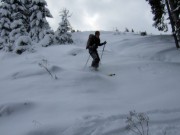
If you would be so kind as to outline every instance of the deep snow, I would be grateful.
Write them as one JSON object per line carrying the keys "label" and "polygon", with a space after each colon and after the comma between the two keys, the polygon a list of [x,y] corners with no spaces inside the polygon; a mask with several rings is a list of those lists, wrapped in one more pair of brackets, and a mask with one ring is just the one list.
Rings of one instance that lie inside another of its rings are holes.
{"label": "deep snow", "polygon": [[[18,55],[10,53],[0,52],[0,70],[1,74],[0,79],[0,135],[123,135],[134,134],[125,130],[126,123],[125,122],[129,111],[134,110],[145,113],[150,117],[150,133],[153,135],[168,135],[180,135],[180,87],[179,83],[180,77],[180,52],[175,47],[172,37],[167,35],[152,35],[143,37],[137,34],[127,33],[101,32],[101,41],[107,40],[107,44],[104,51],[100,66],[99,71],[91,71],[89,67],[91,63],[92,59],[89,60],[87,67],[85,65],[89,55],[85,48],[88,35],[94,32],[80,32],[72,34],[75,42],[73,45],[56,45],[46,48],[36,48],[37,51],[33,53],[25,53],[22,55]],[[51,75],[40,64],[46,67],[53,74]],[[101,57],[102,47],[97,48]],[[109,76],[109,74],[115,74],[115,76]]]}

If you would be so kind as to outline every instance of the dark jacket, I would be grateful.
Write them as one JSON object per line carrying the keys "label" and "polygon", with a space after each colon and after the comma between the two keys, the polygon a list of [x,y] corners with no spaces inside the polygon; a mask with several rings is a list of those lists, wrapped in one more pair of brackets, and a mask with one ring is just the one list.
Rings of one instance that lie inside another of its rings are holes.
{"label": "dark jacket", "polygon": [[90,52],[91,51],[97,51],[98,46],[101,46],[105,43],[100,43],[100,39],[95,36],[94,35],[93,39],[92,39],[90,44],[88,48]]}

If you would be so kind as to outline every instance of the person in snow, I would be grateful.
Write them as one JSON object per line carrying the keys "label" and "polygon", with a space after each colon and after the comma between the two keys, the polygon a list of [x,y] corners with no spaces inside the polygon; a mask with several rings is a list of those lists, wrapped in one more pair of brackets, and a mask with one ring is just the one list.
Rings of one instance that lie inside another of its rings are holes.
{"label": "person in snow", "polygon": [[101,46],[106,44],[108,42],[104,41],[103,43],[100,43],[100,33],[99,31],[95,31],[95,35],[91,34],[90,33],[89,38],[87,44],[86,49],[89,49],[89,53],[93,59],[91,66],[95,68],[98,68],[99,66],[100,58],[97,50],[98,46]]}

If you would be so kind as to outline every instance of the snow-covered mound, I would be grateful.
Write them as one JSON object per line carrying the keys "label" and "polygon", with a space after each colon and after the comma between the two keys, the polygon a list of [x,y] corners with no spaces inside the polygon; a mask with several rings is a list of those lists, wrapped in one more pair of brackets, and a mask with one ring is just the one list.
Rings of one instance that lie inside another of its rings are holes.
{"label": "snow-covered mound", "polygon": [[[10,53],[0,52],[0,121],[0,135],[130,135],[134,133],[126,130],[126,119],[130,111],[142,112],[149,116],[149,132],[153,135],[180,135],[180,87],[179,83],[180,77],[180,52],[176,49],[173,41],[173,37],[167,35],[145,36],[143,37],[137,34],[125,33],[114,34],[113,32],[101,32],[101,41],[107,41],[99,69],[99,71],[92,71],[90,67],[92,59],[89,60],[87,66],[85,65],[89,57],[88,50],[85,49],[88,36],[91,32],[78,32],[73,34],[74,45],[56,45],[45,48],[39,48],[35,53],[25,53],[21,56]],[[98,47],[100,57],[101,56],[103,47]]]}

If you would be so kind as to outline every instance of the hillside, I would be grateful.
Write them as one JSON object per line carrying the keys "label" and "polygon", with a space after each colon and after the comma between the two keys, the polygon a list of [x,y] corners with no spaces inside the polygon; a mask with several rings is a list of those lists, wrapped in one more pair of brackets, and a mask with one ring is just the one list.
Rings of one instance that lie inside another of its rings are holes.
{"label": "hillside", "polygon": [[[78,33],[73,33],[73,38],[75,42],[73,45],[56,45],[45,48],[36,48],[36,52],[32,53],[26,53],[19,55],[10,53],[0,52],[0,120],[0,135],[130,135],[134,133],[125,131],[126,121],[129,111],[143,112],[148,115],[150,120],[149,126],[149,130],[152,135],[167,135],[180,135],[180,108],[179,104],[180,100],[180,87],[179,83],[180,77],[180,52],[175,47],[172,37],[167,35],[141,36],[129,33],[114,34],[113,32],[101,32],[101,41],[107,40],[107,42],[100,66],[99,71],[92,71],[89,67],[91,64],[92,59],[90,59],[86,67],[84,67],[89,56],[88,52],[85,48],[87,38],[90,32],[80,32]],[[101,57],[102,47],[97,48]],[[50,71],[51,75],[46,71]],[[112,76],[108,75],[116,74]]]}

